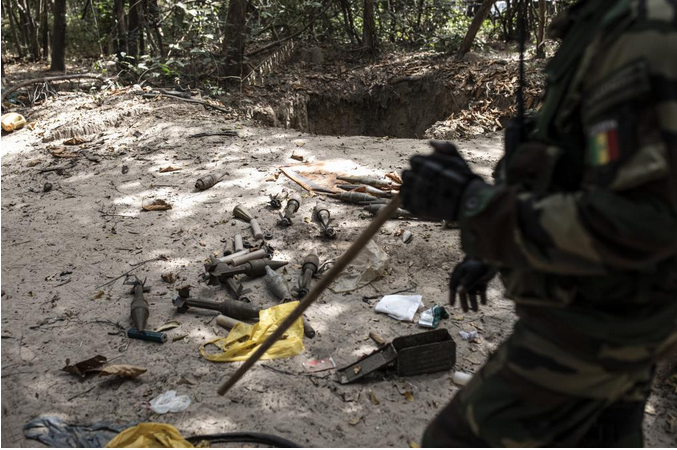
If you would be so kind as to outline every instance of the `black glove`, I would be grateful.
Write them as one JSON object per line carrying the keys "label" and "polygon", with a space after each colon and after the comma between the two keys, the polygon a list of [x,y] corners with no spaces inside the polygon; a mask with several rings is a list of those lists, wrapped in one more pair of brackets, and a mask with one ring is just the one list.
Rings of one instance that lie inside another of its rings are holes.
{"label": "black glove", "polygon": [[481,304],[486,305],[487,301],[486,294],[487,286],[489,282],[497,273],[496,269],[480,261],[466,257],[463,261],[456,265],[450,277],[450,304],[454,306],[457,294],[459,295],[461,307],[464,312],[468,312],[468,294],[470,297],[470,303],[472,311],[478,311],[478,307],[477,296],[480,295]]}
{"label": "black glove", "polygon": [[456,221],[459,214],[461,197],[467,185],[473,180],[481,178],[474,174],[453,144],[448,142],[431,141],[430,144],[435,151],[429,155],[415,155],[410,159],[411,170],[404,170],[402,176],[403,182],[400,192],[403,208],[409,211],[415,216],[440,220]]}

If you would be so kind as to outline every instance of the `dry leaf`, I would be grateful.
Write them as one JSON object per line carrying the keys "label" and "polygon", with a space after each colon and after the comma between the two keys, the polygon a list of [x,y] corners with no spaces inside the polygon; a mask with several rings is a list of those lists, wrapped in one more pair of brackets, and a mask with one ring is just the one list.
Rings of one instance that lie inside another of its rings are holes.
{"label": "dry leaf", "polygon": [[647,403],[645,406],[644,412],[650,415],[656,415],[656,411],[653,405]]}
{"label": "dry leaf", "polygon": [[360,416],[355,416],[357,417],[352,417],[349,419],[349,423],[351,426],[355,426],[356,425],[361,421],[362,417]]}
{"label": "dry leaf", "polygon": [[185,339],[185,338],[189,336],[186,334],[182,334],[184,335],[179,335],[172,337],[172,342],[174,342]]}
{"label": "dry leaf", "polygon": [[412,440],[412,441],[409,442],[410,448],[421,448],[419,444]]}
{"label": "dry leaf", "polygon": [[42,161],[38,158],[32,160],[27,162],[26,165],[28,167],[33,167],[38,165]]}
{"label": "dry leaf", "polygon": [[147,211],[163,211],[167,210],[172,209],[171,205],[165,201],[160,199],[156,199],[151,203],[146,205],[142,205],[142,210]]}
{"label": "dry leaf", "polygon": [[102,290],[99,290],[92,298],[92,300],[95,300],[101,298],[106,293]]}
{"label": "dry leaf", "polygon": [[70,365],[70,359],[66,359],[66,366],[61,370],[78,375],[82,377],[85,377],[87,373],[94,372],[99,372],[107,362],[107,357],[100,355],[96,355],[95,357],[79,362],[73,365]]}
{"label": "dry leaf", "polygon": [[170,272],[169,272],[161,275],[161,279],[165,282],[170,284],[175,282],[176,280],[174,274]]}
{"label": "dry leaf", "polygon": [[147,371],[147,369],[135,366],[120,364],[122,365],[112,365],[104,367],[100,372],[100,376],[117,376],[123,378],[135,378]]}
{"label": "dry leaf", "polygon": [[51,155],[55,157],[62,158],[71,158],[79,156],[75,153],[66,151],[66,147],[59,147],[51,150]]}
{"label": "dry leaf", "polygon": [[373,391],[369,391],[368,394],[370,401],[375,405],[379,405],[380,403],[380,401],[376,396]]}
{"label": "dry leaf", "polygon": [[182,170],[179,168],[171,166],[166,166],[168,167],[160,168],[159,171],[161,173],[165,173],[170,172]]}
{"label": "dry leaf", "polygon": [[412,392],[408,390],[403,394],[407,401],[411,401],[410,402],[414,400],[414,396]]}
{"label": "dry leaf", "polygon": [[79,145],[84,143],[87,142],[86,140],[80,137],[74,137],[69,139],[68,139],[63,142],[64,145]]}
{"label": "dry leaf", "polygon": [[301,155],[294,153],[292,153],[291,158],[298,161],[302,162],[304,161],[304,157]]}
{"label": "dry leaf", "polygon": [[160,332],[170,330],[176,328],[180,326],[180,322],[173,320],[175,321],[170,321],[160,326],[155,329],[156,332]]}
{"label": "dry leaf", "polygon": [[32,123],[28,123],[27,126],[31,131],[34,130],[37,124],[37,122],[30,122]]}

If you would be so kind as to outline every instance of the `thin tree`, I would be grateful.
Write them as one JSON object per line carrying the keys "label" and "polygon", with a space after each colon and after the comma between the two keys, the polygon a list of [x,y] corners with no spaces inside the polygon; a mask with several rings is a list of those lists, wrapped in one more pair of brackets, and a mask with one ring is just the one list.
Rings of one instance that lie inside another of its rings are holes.
{"label": "thin tree", "polygon": [[461,59],[469,51],[478,32],[482,24],[486,18],[492,6],[496,0],[483,0],[481,5],[475,14],[466,34],[462,42],[461,43],[456,55],[457,59]]}
{"label": "thin tree", "polygon": [[40,22],[41,43],[42,47],[42,53],[43,59],[47,59],[49,54],[49,29],[48,22],[49,8],[50,4],[49,0],[40,0],[42,4],[42,8]]}
{"label": "thin tree", "polygon": [[364,0],[363,23],[363,34],[362,39],[363,47],[367,53],[375,54],[378,50],[378,44],[374,14],[374,5],[373,0]]}
{"label": "thin tree", "polygon": [[247,0],[230,0],[226,21],[225,34],[223,42],[224,62],[224,74],[227,76],[241,77],[244,57],[246,34],[246,18]]}
{"label": "thin tree", "polygon": [[536,57],[540,59],[545,58],[544,31],[545,27],[546,7],[546,0],[538,0],[538,21],[537,40],[537,44]]}
{"label": "thin tree", "polygon": [[66,0],[54,0],[54,13],[52,50],[50,71],[66,71],[65,62],[66,28]]}
{"label": "thin tree", "polygon": [[8,0],[9,6],[6,6],[5,2],[2,3],[2,8],[3,16],[9,17],[9,22],[12,35],[19,58],[23,59],[25,55],[21,40],[18,34],[16,20],[13,13],[12,0]]}

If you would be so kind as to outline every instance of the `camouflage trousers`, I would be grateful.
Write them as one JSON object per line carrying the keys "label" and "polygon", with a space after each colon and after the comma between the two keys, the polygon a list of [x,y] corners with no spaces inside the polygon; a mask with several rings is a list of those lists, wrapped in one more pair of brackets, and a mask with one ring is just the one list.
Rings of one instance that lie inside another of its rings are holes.
{"label": "camouflage trousers", "polygon": [[639,447],[643,445],[642,421],[653,372],[651,367],[620,373],[609,372],[588,362],[578,361],[564,351],[554,352],[552,345],[539,352],[539,339],[521,319],[516,325],[513,334],[488,361],[485,365],[440,413],[426,429],[422,442],[424,447],[539,447],[546,446],[569,447]]}

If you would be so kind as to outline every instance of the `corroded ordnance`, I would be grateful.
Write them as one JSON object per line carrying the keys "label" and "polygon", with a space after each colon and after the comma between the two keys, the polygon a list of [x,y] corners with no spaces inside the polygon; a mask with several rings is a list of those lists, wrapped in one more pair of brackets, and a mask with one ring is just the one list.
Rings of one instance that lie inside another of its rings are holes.
{"label": "corroded ordnance", "polygon": [[222,180],[226,173],[219,174],[212,174],[202,177],[197,180],[195,184],[195,188],[202,191],[209,189]]}
{"label": "corroded ordnance", "polygon": [[323,235],[329,238],[336,238],[336,230],[330,226],[331,216],[330,211],[326,207],[322,205],[318,202],[314,209],[314,214],[315,220],[317,220],[322,228]]}
{"label": "corroded ordnance", "polygon": [[337,199],[344,202],[349,203],[369,203],[379,199],[369,194],[357,192],[344,192],[346,193],[334,194],[327,194],[328,197]]}
{"label": "corroded ordnance", "polygon": [[336,186],[339,188],[348,191],[358,192],[362,192],[367,193],[374,196],[382,198],[388,198],[392,196],[392,192],[382,190],[369,185],[359,184],[343,184]]}
{"label": "corroded ordnance", "polygon": [[364,184],[376,187],[377,188],[388,188],[392,187],[391,181],[365,176],[337,176],[337,180],[345,181],[349,183],[360,184]]}

